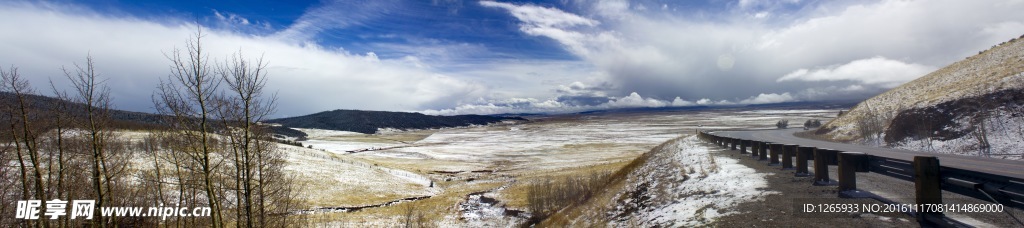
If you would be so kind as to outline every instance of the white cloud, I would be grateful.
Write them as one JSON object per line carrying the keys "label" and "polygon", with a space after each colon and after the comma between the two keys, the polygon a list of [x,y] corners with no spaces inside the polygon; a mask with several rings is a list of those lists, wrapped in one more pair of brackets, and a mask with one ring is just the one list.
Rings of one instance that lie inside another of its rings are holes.
{"label": "white cloud", "polygon": [[775,81],[780,82],[796,80],[807,81],[856,81],[864,84],[881,85],[884,87],[891,88],[895,86],[917,78],[935,70],[935,67],[927,66],[919,64],[910,64],[894,60],[887,59],[883,57],[874,57],[872,58],[855,60],[842,65],[825,67],[811,70],[807,69],[798,69],[779,78]]}
{"label": "white cloud", "polygon": [[670,105],[670,103],[663,101],[651,98],[645,98],[641,97],[638,93],[634,92],[628,96],[616,99],[608,102],[606,107],[613,108],[631,108],[650,107],[655,108],[660,107],[664,107]]}
{"label": "white cloud", "polygon": [[227,13],[229,12],[222,13],[218,11],[214,10],[214,14],[216,19],[218,19],[221,23],[228,24],[236,24],[244,26],[250,25],[250,21],[248,19],[233,13]]}
{"label": "white cloud", "polygon": [[537,36],[544,36],[557,40],[574,52],[586,52],[588,48],[583,40],[588,38],[586,34],[571,30],[581,27],[590,27],[597,26],[600,22],[554,8],[544,7],[529,4],[519,5],[490,1],[480,1],[481,6],[505,9],[513,16],[522,22],[519,29],[526,34]]}
{"label": "white cloud", "polygon": [[515,5],[508,3],[503,3],[491,1],[481,1],[480,4],[487,7],[495,7],[508,10],[512,15],[523,22],[524,30],[528,30],[531,28],[568,28],[581,25],[590,26],[598,25],[597,21],[585,18],[574,14],[568,13],[556,8],[542,7],[528,4],[524,5]]}
{"label": "white cloud", "polygon": [[[642,96],[637,92],[633,92],[626,96],[620,97],[604,97],[606,102],[588,105],[575,104],[569,101],[562,101],[551,99],[544,100],[531,98],[518,98],[494,100],[480,100],[474,103],[460,105],[454,108],[425,110],[421,113],[433,115],[487,114],[528,113],[547,113],[551,114],[570,113],[597,110],[632,108],[656,108],[702,106],[728,106],[771,103],[794,101],[796,100],[788,94],[763,94],[738,102],[725,100],[715,101],[705,98],[701,99],[696,102],[688,101],[678,97],[670,101],[656,99]],[[575,90],[586,89],[582,83],[574,83],[568,86],[559,86],[565,88],[571,88]]]}
{"label": "white cloud", "polygon": [[352,2],[341,0],[325,0],[320,3],[321,5],[307,9],[305,13],[293,22],[289,27],[274,34],[273,37],[285,40],[302,42],[310,40],[323,31],[331,29],[347,28],[356,25],[367,23],[382,16],[397,5],[396,0],[383,0],[367,1],[356,4],[352,4]]}
{"label": "white cloud", "polygon": [[[524,34],[549,38],[561,44],[568,51],[607,75],[607,81],[618,88],[608,94],[621,96],[636,91],[650,97],[668,99],[679,97],[686,99],[711,98],[703,103],[720,103],[712,101],[740,97],[757,97],[763,94],[788,94],[798,100],[860,99],[923,75],[935,69],[974,54],[991,46],[1018,36],[1024,27],[1024,1],[987,1],[981,2],[946,0],[924,1],[746,1],[726,3],[731,9],[709,15],[700,9],[680,13],[636,10],[629,2],[617,0],[575,1],[582,10],[574,13],[561,10],[561,14],[585,15],[598,23],[592,26],[548,27],[541,32],[522,28]],[[536,6],[503,4],[511,12]],[[526,25],[537,19],[515,16]],[[791,75],[785,80],[778,80],[781,75]]]}
{"label": "white cloud", "polygon": [[[0,64],[17,66],[35,87],[44,91],[49,78],[65,87],[58,67],[84,61],[86,54],[91,54],[102,77],[108,78],[115,102],[120,108],[138,111],[151,111],[152,103],[150,97],[159,80],[168,76],[168,61],[163,54],[184,46],[184,42],[194,31],[193,25],[177,21],[159,23],[135,18],[121,18],[109,17],[78,8],[24,3],[0,3],[0,31],[18,31],[0,33]],[[469,97],[480,97],[487,94],[487,86],[444,73],[422,68],[402,59],[380,59],[373,53],[355,54],[339,49],[326,48],[312,43],[241,34],[226,30],[206,29],[202,44],[211,58],[222,58],[241,49],[249,58],[264,54],[269,66],[268,92],[277,92],[279,97],[278,116],[302,115],[319,111],[341,108],[408,111],[455,106],[459,100]]]}
{"label": "white cloud", "polygon": [[696,105],[696,103],[679,98],[681,97],[677,97],[672,101],[671,106],[677,107],[692,106]]}
{"label": "white cloud", "polygon": [[773,93],[769,94],[765,94],[763,93],[738,102],[741,104],[763,104],[778,103],[798,101],[794,97],[788,93],[777,94]]}
{"label": "white cloud", "polygon": [[[396,7],[394,1],[372,1],[366,4],[329,0],[308,10],[284,30],[243,33],[234,27],[267,27],[265,22],[254,21],[225,11],[212,11],[216,23],[205,38],[212,57],[221,57],[240,49],[252,57],[264,53],[270,63],[271,89],[280,92],[280,115],[298,115],[330,109],[345,108],[408,111],[429,109],[436,113],[568,112],[606,108],[754,104],[775,102],[865,98],[1021,34],[1024,28],[1024,1],[967,1],[945,0],[923,1],[728,1],[726,10],[705,12],[667,2],[655,5],[620,0],[564,1],[565,8],[486,1],[479,5],[506,12],[518,21],[521,34],[549,39],[579,59],[562,60],[508,59],[459,62],[459,54],[488,56],[487,43],[467,43],[427,40],[406,45],[368,44],[365,54],[317,44],[316,36],[324,31],[372,23]],[[61,79],[59,67],[82,61],[87,52],[92,54],[100,71],[114,89],[115,102],[128,109],[146,112],[151,105],[149,97],[159,78],[167,77],[167,61],[161,53],[181,46],[192,31],[186,18],[137,18],[114,15],[100,15],[82,7],[52,3],[4,2],[0,3],[0,31],[0,42],[0,64],[17,66],[40,89],[51,78]]]}

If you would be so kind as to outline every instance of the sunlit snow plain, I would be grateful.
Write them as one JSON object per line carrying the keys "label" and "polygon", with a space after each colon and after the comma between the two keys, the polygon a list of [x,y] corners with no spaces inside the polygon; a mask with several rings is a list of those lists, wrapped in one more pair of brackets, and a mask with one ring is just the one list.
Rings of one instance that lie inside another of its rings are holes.
{"label": "sunlit snow plain", "polygon": [[[526,211],[526,193],[517,185],[578,172],[609,172],[617,170],[633,159],[664,142],[693,134],[698,129],[745,129],[774,128],[779,119],[788,119],[792,127],[801,127],[804,121],[810,119],[826,120],[834,117],[838,110],[760,110],[754,111],[724,110],[720,111],[675,111],[531,117],[529,122],[509,123],[433,130],[397,131],[369,135],[350,132],[309,129],[299,129],[309,134],[309,139],[302,142],[305,147],[280,145],[287,155],[287,171],[295,176],[302,186],[300,196],[308,209],[296,212],[305,214],[314,226],[403,225],[410,210],[425,214],[432,226],[517,226],[525,221],[526,216],[494,211]],[[737,195],[736,199],[712,198],[732,202],[757,200],[751,196]],[[659,210],[660,219],[687,220],[686,215],[667,216]],[[480,204],[480,194],[498,201]],[[761,184],[738,185],[749,188],[751,193]],[[720,163],[732,164],[728,157],[717,157]],[[670,147],[695,147],[693,140],[687,140],[690,144]],[[355,211],[347,208],[369,206]],[[678,153],[705,150],[686,150]],[[678,164],[686,166],[702,164]]]}

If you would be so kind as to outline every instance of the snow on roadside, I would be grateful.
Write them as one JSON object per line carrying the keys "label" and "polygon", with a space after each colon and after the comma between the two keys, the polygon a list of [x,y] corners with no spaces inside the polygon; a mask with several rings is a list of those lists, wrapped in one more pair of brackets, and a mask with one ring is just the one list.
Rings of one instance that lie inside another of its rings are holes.
{"label": "snow on roadside", "polygon": [[644,226],[699,226],[711,224],[716,218],[736,212],[731,210],[740,203],[758,200],[766,195],[778,193],[766,190],[768,185],[765,176],[772,174],[757,173],[754,169],[738,164],[738,160],[714,154],[695,137],[691,136],[670,143],[660,151],[652,154],[645,165],[630,175],[627,183],[632,187],[619,196],[628,198],[617,206],[615,226],[628,225],[631,221],[638,222]]}

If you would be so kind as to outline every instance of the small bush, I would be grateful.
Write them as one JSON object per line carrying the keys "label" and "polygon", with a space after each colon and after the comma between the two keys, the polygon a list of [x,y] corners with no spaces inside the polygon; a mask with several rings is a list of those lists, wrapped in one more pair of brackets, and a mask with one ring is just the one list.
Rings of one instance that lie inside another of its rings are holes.
{"label": "small bush", "polygon": [[788,128],[788,120],[779,120],[776,124],[777,128],[781,129],[785,129]]}
{"label": "small bush", "polygon": [[821,126],[823,124],[819,121],[821,120],[814,119],[810,119],[805,122],[804,125],[805,128],[816,128]]}

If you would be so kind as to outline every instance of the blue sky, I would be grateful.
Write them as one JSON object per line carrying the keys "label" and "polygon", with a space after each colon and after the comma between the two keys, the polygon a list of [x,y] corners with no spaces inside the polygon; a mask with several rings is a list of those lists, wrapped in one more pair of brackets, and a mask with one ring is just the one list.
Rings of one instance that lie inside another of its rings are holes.
{"label": "blue sky", "polygon": [[278,94],[278,116],[293,116],[334,109],[416,111],[432,114],[483,114],[533,112],[556,113],[616,108],[759,104],[780,102],[864,99],[1024,33],[1024,4],[1020,1],[956,1],[952,0],[912,1],[716,0],[698,1],[626,0],[476,1],[435,0],[431,1],[357,1],[335,0],[309,1],[0,1],[0,30],[13,32],[0,33],[0,65],[17,67],[45,95],[51,78],[63,89],[60,67],[82,62],[87,54],[92,55],[102,76],[107,78],[117,108],[138,111],[153,111],[150,96],[161,79],[167,78],[169,61],[162,54],[183,46],[198,22],[207,32],[205,43],[216,60],[240,50],[248,57],[264,56],[269,62],[270,90]]}
{"label": "blue sky", "polygon": [[[558,43],[548,39],[530,36],[519,32],[519,22],[512,16],[497,9],[482,6],[474,1],[439,1],[98,1],[85,4],[104,14],[125,14],[129,16],[157,20],[164,18],[196,18],[205,26],[257,35],[279,35],[298,40],[309,40],[325,47],[340,48],[357,53],[374,52],[379,58],[399,58],[411,55],[437,56],[441,54],[402,48],[387,48],[397,46],[418,46],[444,44],[455,45],[474,45],[487,50],[482,53],[467,53],[463,56],[457,56],[459,61],[484,61],[492,59],[540,59],[567,60],[576,58],[560,48]],[[568,5],[551,2],[537,1],[530,4],[554,7]],[[303,22],[312,23],[309,27],[296,26]],[[249,24],[239,24],[239,20],[245,20]]]}

